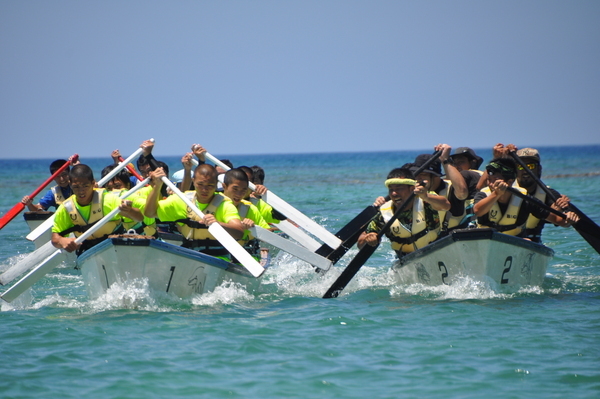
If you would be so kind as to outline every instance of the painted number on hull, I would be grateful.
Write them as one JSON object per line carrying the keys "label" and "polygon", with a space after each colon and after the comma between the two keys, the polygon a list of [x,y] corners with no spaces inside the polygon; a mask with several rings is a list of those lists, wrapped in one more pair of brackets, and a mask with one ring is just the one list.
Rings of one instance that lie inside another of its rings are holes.
{"label": "painted number on hull", "polygon": [[443,273],[442,271],[441,277],[443,284],[447,285],[448,284],[445,280],[448,276],[447,268],[444,263],[440,261],[438,264],[439,269],[441,272],[443,267]]}
{"label": "painted number on hull", "polygon": [[504,264],[504,269],[501,278],[501,284],[507,284],[509,280],[504,276],[509,272],[510,272],[512,265],[512,256],[508,256],[505,261]]}

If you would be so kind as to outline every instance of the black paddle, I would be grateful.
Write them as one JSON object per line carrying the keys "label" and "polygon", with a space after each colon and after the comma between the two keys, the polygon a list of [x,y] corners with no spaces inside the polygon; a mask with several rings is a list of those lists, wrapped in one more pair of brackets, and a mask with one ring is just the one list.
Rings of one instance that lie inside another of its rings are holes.
{"label": "black paddle", "polygon": [[[414,193],[412,193],[395,212],[388,222],[387,222],[377,234],[378,238],[378,244],[375,246],[365,244],[352,261],[348,265],[324,295],[323,298],[334,298],[339,296],[339,295],[360,269],[377,249],[382,236],[385,234],[404,209],[414,198]],[[431,156],[431,158],[416,170],[413,174],[415,176],[419,175],[424,170],[441,155],[442,151],[438,151]]]}
{"label": "black paddle", "polygon": [[[584,213],[574,205],[571,202],[568,207],[579,216],[580,220],[573,226],[584,239],[600,254],[600,227]],[[541,187],[552,201],[556,201],[557,198],[554,195],[535,173],[529,172],[529,173],[535,181],[539,187]],[[514,151],[510,151],[509,153],[514,160],[522,167],[526,170],[528,170],[527,166],[524,162]]]}

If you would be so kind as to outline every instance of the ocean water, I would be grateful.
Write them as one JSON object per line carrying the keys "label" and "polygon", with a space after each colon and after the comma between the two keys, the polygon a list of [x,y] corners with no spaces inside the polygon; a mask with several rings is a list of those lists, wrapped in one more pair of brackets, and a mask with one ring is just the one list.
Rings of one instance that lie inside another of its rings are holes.
{"label": "ocean water", "polygon": [[[224,284],[211,293],[184,300],[154,295],[142,281],[114,287],[96,301],[87,297],[80,274],[69,264],[61,265],[13,303],[0,305],[0,398],[324,398],[600,398],[600,256],[571,228],[545,227],[544,242],[556,251],[543,285],[507,293],[466,279],[450,287],[394,286],[389,270],[394,255],[385,241],[338,298],[325,300],[320,297],[357,252],[353,249],[324,276],[317,275],[310,266],[289,256],[277,257],[258,292],[248,293],[242,285]],[[413,159],[420,151],[371,153],[229,156],[235,165],[262,165],[266,170],[266,186],[334,233],[386,190],[383,184],[387,171]],[[600,146],[541,148],[546,183],[563,193],[596,222],[600,222]],[[47,178],[49,160],[0,160],[0,216]],[[33,244],[24,239],[29,231],[20,215],[0,232],[0,272],[33,251]],[[111,161],[107,159],[84,159],[97,173]],[[180,168],[177,157],[159,157],[170,165],[172,172]],[[488,162],[492,151],[477,150]]]}

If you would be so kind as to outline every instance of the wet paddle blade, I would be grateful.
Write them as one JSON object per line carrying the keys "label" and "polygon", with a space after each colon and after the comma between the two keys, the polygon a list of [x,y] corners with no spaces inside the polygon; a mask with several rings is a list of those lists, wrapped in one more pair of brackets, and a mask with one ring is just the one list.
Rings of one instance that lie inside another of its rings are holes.
{"label": "wet paddle blade", "polygon": [[6,285],[41,262],[57,250],[52,244],[51,242],[48,242],[8,269],[0,276],[0,284]]}
{"label": "wet paddle blade", "polygon": [[66,258],[66,254],[62,251],[56,248],[54,253],[53,253],[21,279],[1,295],[1,298],[7,302],[11,302],[38,281],[49,272],[52,270]]}
{"label": "wet paddle blade", "polygon": [[360,269],[372,255],[374,253],[378,246],[372,246],[367,244],[363,247],[352,261],[348,265],[324,295],[323,298],[337,298],[339,295]]}

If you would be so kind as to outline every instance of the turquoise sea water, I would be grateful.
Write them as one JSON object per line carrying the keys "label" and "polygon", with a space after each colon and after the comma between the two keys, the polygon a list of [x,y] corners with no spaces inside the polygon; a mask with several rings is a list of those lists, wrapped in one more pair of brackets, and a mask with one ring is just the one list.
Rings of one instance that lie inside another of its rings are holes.
{"label": "turquoise sea water", "polygon": [[[243,287],[226,283],[212,293],[184,300],[154,296],[143,284],[115,287],[98,300],[88,300],[79,272],[67,264],[53,271],[12,304],[2,303],[0,315],[0,398],[323,398],[600,398],[600,257],[574,230],[549,226],[544,231],[544,243],[556,250],[543,286],[525,288],[517,292],[503,292],[469,281],[445,287],[395,286],[388,271],[393,257],[388,244],[384,242],[339,298],[326,300],[320,297],[357,252],[353,249],[322,278],[305,263],[281,256],[266,275],[259,291],[250,295]],[[261,165],[267,170],[266,186],[334,233],[386,190],[382,183],[389,170],[413,159],[420,152],[387,152],[381,153],[229,156],[235,165]],[[595,221],[600,222],[600,176],[587,174],[600,172],[600,146],[542,148],[545,182],[570,197],[575,204]],[[0,216],[47,178],[49,160],[0,160]],[[0,272],[32,252],[34,245],[24,239],[29,230],[20,215],[0,232]],[[84,159],[97,173],[111,161],[107,159]],[[179,157],[159,157],[176,170]],[[477,151],[488,161],[492,151]]]}

